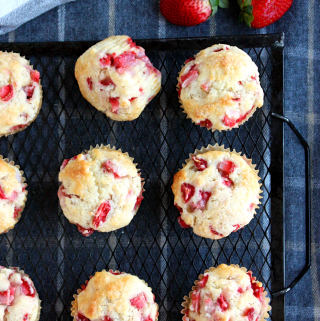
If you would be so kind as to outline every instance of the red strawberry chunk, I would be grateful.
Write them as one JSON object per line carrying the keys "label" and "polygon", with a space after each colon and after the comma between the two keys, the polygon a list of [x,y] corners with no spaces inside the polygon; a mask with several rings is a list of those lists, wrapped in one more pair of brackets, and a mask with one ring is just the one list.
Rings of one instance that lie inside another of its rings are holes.
{"label": "red strawberry chunk", "polygon": [[39,83],[40,75],[40,73],[36,70],[31,70],[30,73],[31,79],[35,82]]}
{"label": "red strawberry chunk", "polygon": [[245,314],[243,315],[248,317],[248,321],[253,321],[255,312],[254,310],[255,309],[251,307],[251,308],[246,309],[244,313]]}
{"label": "red strawberry chunk", "polygon": [[119,99],[119,97],[113,98],[114,97],[109,97],[109,102],[111,105],[111,112],[115,113],[116,115],[120,106]]}
{"label": "red strawberry chunk", "polygon": [[236,229],[233,230],[233,232],[235,232],[242,228],[243,227],[239,224],[236,224],[232,226]]}
{"label": "red strawberry chunk", "polygon": [[84,291],[86,289],[88,282],[88,280],[84,282],[87,283],[82,285],[81,286],[81,291]]}
{"label": "red strawberry chunk", "polygon": [[125,72],[129,67],[135,64],[136,60],[136,56],[135,52],[130,51],[126,51],[121,54],[117,56],[113,57],[113,61],[112,66],[114,66],[117,70],[118,68],[118,72],[121,73]]}
{"label": "red strawberry chunk", "polygon": [[230,127],[234,127],[236,124],[241,122],[246,119],[248,115],[252,110],[255,107],[253,106],[248,112],[240,116],[239,118],[235,119],[229,118],[226,114],[223,120],[223,122],[226,126]]}
{"label": "red strawberry chunk", "polygon": [[84,228],[78,224],[76,224],[80,233],[84,236],[86,236],[86,237],[90,235],[94,232],[94,229],[91,228],[87,229]]}
{"label": "red strawberry chunk", "polygon": [[111,209],[111,206],[109,201],[106,201],[100,205],[93,219],[92,223],[94,227],[94,228],[98,228],[101,225],[106,221],[107,216]]}
{"label": "red strawberry chunk", "polygon": [[26,279],[22,279],[22,283],[21,288],[23,294],[27,296],[34,297],[36,293],[35,289],[32,284],[27,281]]}
{"label": "red strawberry chunk", "polygon": [[226,177],[230,176],[228,175],[232,173],[233,173],[236,166],[235,165],[232,161],[229,161],[225,160],[219,163],[218,162],[217,168],[221,176]]}
{"label": "red strawberry chunk", "polygon": [[142,195],[143,191],[143,189],[141,189],[141,191],[138,197],[137,198],[134,208],[134,210],[135,210],[140,207],[140,205],[142,201],[144,198]]}
{"label": "red strawberry chunk", "polygon": [[200,192],[200,199],[197,204],[197,208],[201,209],[199,210],[204,210],[206,208],[208,200],[209,200],[212,194],[211,193],[211,192],[200,191],[199,194]]}
{"label": "red strawberry chunk", "polygon": [[112,60],[113,56],[110,54],[106,54],[104,57],[99,60],[101,65],[103,66],[101,67],[106,67],[111,65],[113,58]]}
{"label": "red strawberry chunk", "polygon": [[111,270],[109,270],[110,273],[114,275],[119,275],[122,273],[118,272],[115,272]]}
{"label": "red strawberry chunk", "polygon": [[90,321],[90,319],[89,319],[79,312],[76,317],[76,320],[79,321]]}
{"label": "red strawberry chunk", "polygon": [[209,129],[213,127],[213,126],[212,122],[208,119],[206,119],[204,120],[199,122],[198,125],[202,126],[200,127],[205,127]]}
{"label": "red strawberry chunk", "polygon": [[193,65],[189,71],[185,74],[181,76],[181,87],[184,88],[188,86],[191,82],[198,78],[199,75],[197,69],[196,70],[196,65]]}
{"label": "red strawberry chunk", "polygon": [[25,128],[27,125],[28,124],[19,124],[21,125],[17,125],[10,128],[9,131],[11,132],[21,129]]}
{"label": "red strawberry chunk", "polygon": [[65,189],[63,185],[61,185],[59,189],[57,194],[59,198],[65,198],[63,197],[71,198],[71,195],[66,193]]}
{"label": "red strawberry chunk", "polygon": [[235,98],[232,98],[233,101],[240,101],[242,99],[239,97]]}
{"label": "red strawberry chunk", "polygon": [[86,79],[89,90],[92,91],[93,87],[93,82],[91,78],[88,78]]}
{"label": "red strawberry chunk", "polygon": [[237,291],[239,293],[244,293],[244,291],[240,286]]}
{"label": "red strawberry chunk", "polygon": [[145,305],[147,301],[146,297],[144,293],[140,293],[139,295],[131,299],[130,300],[131,305],[135,307],[139,310],[143,308]]}
{"label": "red strawberry chunk", "polygon": [[23,318],[23,321],[28,321],[29,319],[29,315],[30,314],[26,313]]}
{"label": "red strawberry chunk", "polygon": [[214,52],[219,52],[224,50],[225,49],[222,48],[214,50]]}
{"label": "red strawberry chunk", "polygon": [[257,81],[257,77],[256,79],[257,76],[251,76],[251,79],[255,81]]}
{"label": "red strawberry chunk", "polygon": [[253,277],[252,276],[252,272],[248,270],[247,275],[250,277],[251,287],[253,291],[254,296],[258,298],[261,302],[263,301],[263,297],[262,295],[264,291],[264,288],[259,286],[257,282],[255,282],[255,278]]}
{"label": "red strawberry chunk", "polygon": [[249,207],[250,212],[253,211],[253,210],[256,205],[255,203],[251,203]]}
{"label": "red strawberry chunk", "polygon": [[135,101],[133,100],[137,99],[137,97],[133,97],[129,99],[130,102]]}
{"label": "red strawberry chunk", "polygon": [[179,212],[180,213],[184,212],[183,211],[183,209],[175,203],[174,205],[175,205]]}
{"label": "red strawberry chunk", "polygon": [[102,320],[103,321],[113,321],[113,319],[108,316],[104,316]]}
{"label": "red strawberry chunk", "polygon": [[199,171],[201,171],[205,170],[208,166],[207,161],[203,159],[199,158],[198,158],[194,155],[193,154],[192,159],[196,167]]}
{"label": "red strawberry chunk", "polygon": [[138,47],[135,43],[131,38],[127,38],[129,39],[127,41],[130,46],[130,47],[134,47],[137,48]]}
{"label": "red strawberry chunk", "polygon": [[9,197],[6,196],[1,186],[0,187],[0,199],[7,199],[12,202],[15,201],[18,195],[17,192],[14,191]]}
{"label": "red strawberry chunk", "polygon": [[21,211],[21,208],[19,208],[15,207],[14,210],[14,214],[13,218],[16,219]]}
{"label": "red strawberry chunk", "polygon": [[114,87],[116,86],[113,82],[111,78],[110,77],[106,77],[106,78],[100,81],[100,82],[103,86],[107,86],[112,85]]}
{"label": "red strawberry chunk", "polygon": [[5,199],[3,200],[8,199],[5,194],[1,186],[0,187],[0,199]]}
{"label": "red strawberry chunk", "polygon": [[233,181],[231,179],[227,178],[223,178],[223,181],[222,181],[224,185],[230,188],[233,184]]}
{"label": "red strawberry chunk", "polygon": [[13,86],[10,84],[11,85],[7,85],[0,88],[0,96],[1,100],[6,102],[10,100],[13,96],[14,92],[13,90]]}
{"label": "red strawberry chunk", "polygon": [[[216,309],[216,307],[213,302],[210,298],[206,298],[205,301],[205,313],[211,315]],[[215,320],[214,318],[213,320]]]}
{"label": "red strawberry chunk", "polygon": [[23,90],[26,94],[28,100],[32,98],[33,96],[34,91],[35,87],[33,85],[29,85],[27,86],[26,86],[22,88]]}
{"label": "red strawberry chunk", "polygon": [[145,318],[142,319],[145,321],[153,321],[153,319],[149,316]]}
{"label": "red strawberry chunk", "polygon": [[10,305],[14,299],[15,289],[15,287],[9,287],[11,288],[6,291],[4,291],[0,292],[0,305]]}
{"label": "red strawberry chunk", "polygon": [[229,304],[226,300],[224,296],[221,294],[219,298],[218,297],[217,301],[220,307],[223,312],[227,310],[229,308]]}
{"label": "red strawberry chunk", "polygon": [[202,278],[203,279],[198,282],[198,286],[200,289],[205,287],[206,284],[208,280],[209,275],[207,274]]}
{"label": "red strawberry chunk", "polygon": [[214,229],[213,229],[211,225],[210,226],[210,231],[215,235],[223,237],[223,234],[222,234],[218,232]]}
{"label": "red strawberry chunk", "polygon": [[191,297],[192,301],[192,305],[194,312],[199,313],[200,311],[200,290],[194,290],[192,293]]}
{"label": "red strawberry chunk", "polygon": [[139,90],[140,93],[143,94],[143,88],[140,87]]}
{"label": "red strawberry chunk", "polygon": [[103,170],[108,173],[112,173],[116,179],[121,177],[116,171],[115,165],[113,164],[111,160],[109,160],[102,164],[102,166]]}
{"label": "red strawberry chunk", "polygon": [[193,57],[191,57],[185,61],[185,65],[186,64],[191,61],[195,60],[195,58]]}
{"label": "red strawberry chunk", "polygon": [[182,228],[188,228],[191,226],[185,223],[185,222],[181,217],[180,215],[178,218],[178,222]]}
{"label": "red strawberry chunk", "polygon": [[183,183],[181,186],[181,190],[182,196],[184,200],[185,204],[186,203],[191,199],[195,192],[195,187],[192,185],[187,183]]}
{"label": "red strawberry chunk", "polygon": [[209,92],[209,88],[208,84],[202,84],[201,87],[204,91],[208,93]]}
{"label": "red strawberry chunk", "polygon": [[223,120],[223,122],[226,126],[230,127],[234,127],[236,125],[237,121],[237,119],[235,119],[229,118],[226,114]]}

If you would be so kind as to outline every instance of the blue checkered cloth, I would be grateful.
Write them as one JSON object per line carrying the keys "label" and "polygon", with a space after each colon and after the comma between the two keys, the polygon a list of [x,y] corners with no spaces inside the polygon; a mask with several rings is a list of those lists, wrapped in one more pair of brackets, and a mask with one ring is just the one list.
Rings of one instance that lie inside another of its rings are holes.
{"label": "blue checkered cloth", "polygon": [[[320,151],[318,147],[320,139],[320,111],[319,107],[320,95],[320,65],[319,61],[320,53],[320,2],[315,0],[295,1],[290,9],[281,20],[266,28],[259,30],[252,30],[238,23],[237,18],[237,8],[235,4],[228,10],[220,9],[217,15],[201,25],[187,28],[175,26],[167,22],[159,13],[157,0],[125,0],[117,1],[79,0],[55,8],[21,26],[16,30],[0,36],[0,42],[31,42],[99,40],[115,34],[126,34],[137,39],[192,37],[222,35],[257,34],[285,32],[284,64],[285,72],[284,84],[285,112],[309,143],[311,149],[312,215],[312,264],[311,269],[292,291],[285,295],[287,320],[320,320],[320,289],[319,285],[320,265],[320,233],[316,232],[320,219],[319,207]],[[305,203],[304,194],[304,152],[296,139],[287,128],[285,134],[285,165],[286,261],[286,277],[288,282],[294,278],[303,266],[305,257],[304,218]],[[0,26],[0,32],[7,31],[6,26]]]}

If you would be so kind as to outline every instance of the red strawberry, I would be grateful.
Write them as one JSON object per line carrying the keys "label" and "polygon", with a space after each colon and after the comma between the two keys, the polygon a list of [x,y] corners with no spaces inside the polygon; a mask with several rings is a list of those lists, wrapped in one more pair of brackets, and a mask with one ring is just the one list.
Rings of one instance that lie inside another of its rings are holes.
{"label": "red strawberry", "polygon": [[222,8],[228,8],[228,0],[160,0],[160,10],[163,16],[170,22],[177,25],[182,26],[193,26],[201,23],[206,21],[209,17],[217,12],[218,6]]}
{"label": "red strawberry", "polygon": [[239,18],[239,22],[245,22],[249,27],[258,28],[262,28],[267,26],[273,23],[281,18],[292,5],[292,0],[237,0],[240,7],[241,11]]}
{"label": "red strawberry", "polygon": [[139,295],[131,299],[130,300],[131,305],[135,307],[139,310],[143,308],[145,305],[145,304],[147,301],[146,297],[144,293],[140,293]]}

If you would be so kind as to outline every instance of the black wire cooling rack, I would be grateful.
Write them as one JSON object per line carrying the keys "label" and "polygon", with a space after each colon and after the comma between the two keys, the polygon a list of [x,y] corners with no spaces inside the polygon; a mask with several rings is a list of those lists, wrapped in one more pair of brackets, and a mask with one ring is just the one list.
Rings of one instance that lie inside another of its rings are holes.
{"label": "black wire cooling rack", "polygon": [[[0,151],[3,156],[15,161],[25,173],[29,191],[27,204],[21,219],[14,229],[0,237],[0,265],[18,266],[31,276],[42,301],[41,320],[70,320],[70,306],[77,289],[95,272],[104,269],[117,269],[137,275],[152,287],[159,307],[159,320],[181,320],[180,310],[184,295],[188,295],[195,279],[207,268],[223,263],[245,265],[264,284],[269,293],[284,288],[283,177],[283,124],[270,118],[271,112],[283,114],[283,57],[283,35],[258,35],[253,36],[222,37],[187,39],[138,40],[137,44],[143,46],[154,65],[162,71],[162,90],[146,108],[137,120],[130,122],[114,122],[94,108],[81,96],[74,74],[75,60],[94,42],[39,43],[1,44],[0,49],[17,52],[26,56],[40,73],[44,93],[42,109],[36,121],[24,131],[0,140]],[[174,208],[171,187],[173,176],[194,149],[217,143],[244,152],[258,166],[263,192],[262,203],[258,212],[247,227],[217,242],[194,235],[191,229],[182,229],[177,222],[178,211]],[[137,214],[127,227],[110,233],[95,233],[87,238],[82,236],[74,225],[69,223],[60,209],[57,195],[59,167],[63,160],[71,157],[96,144],[110,144],[127,152],[136,160],[145,180],[145,197]],[[265,95],[265,103],[247,122],[238,129],[222,133],[209,131],[191,123],[179,106],[176,88],[178,71],[185,60],[197,52],[216,43],[225,43],[243,48],[258,66],[262,85]],[[272,320],[284,320],[284,297],[272,298]]]}

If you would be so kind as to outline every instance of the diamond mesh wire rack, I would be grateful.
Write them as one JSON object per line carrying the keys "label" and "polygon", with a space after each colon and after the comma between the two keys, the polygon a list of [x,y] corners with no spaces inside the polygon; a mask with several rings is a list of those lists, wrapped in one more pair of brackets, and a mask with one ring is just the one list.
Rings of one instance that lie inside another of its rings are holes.
{"label": "diamond mesh wire rack", "polygon": [[[40,73],[44,94],[43,105],[37,120],[24,131],[0,140],[0,153],[20,165],[26,176],[29,191],[27,204],[21,219],[14,229],[0,237],[0,264],[7,266],[18,266],[31,276],[42,300],[41,320],[70,320],[70,306],[77,289],[95,272],[104,269],[117,269],[137,275],[152,287],[159,307],[159,320],[181,320],[180,310],[184,295],[188,295],[195,279],[207,268],[223,263],[245,265],[265,285],[268,292],[284,287],[283,236],[283,125],[275,122],[271,125],[270,112],[282,113],[283,46],[282,35],[260,35],[255,36],[221,37],[186,39],[139,40],[137,44],[143,46],[154,65],[162,72],[162,90],[146,108],[137,120],[130,122],[114,122],[94,108],[81,96],[74,74],[75,60],[94,42],[0,44],[0,50],[19,52],[26,56]],[[248,226],[226,238],[216,241],[205,239],[193,234],[192,229],[182,229],[177,222],[178,211],[174,208],[171,187],[173,176],[194,149],[216,143],[243,152],[257,164],[263,191],[262,205]],[[110,144],[127,152],[136,160],[145,180],[145,197],[137,214],[127,227],[110,233],[95,233],[86,239],[78,232],[76,226],[69,223],[60,209],[57,195],[59,167],[63,160],[101,143]],[[216,43],[226,43],[243,48],[258,66],[262,85],[265,95],[265,103],[247,122],[238,129],[222,133],[209,131],[193,124],[186,117],[179,105],[176,89],[177,75],[184,61],[197,52]],[[284,320],[284,297],[275,297],[272,301],[272,320]]]}

